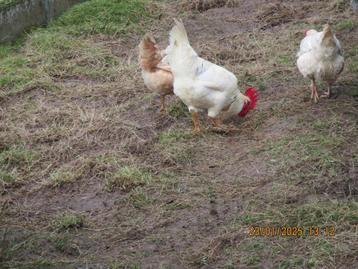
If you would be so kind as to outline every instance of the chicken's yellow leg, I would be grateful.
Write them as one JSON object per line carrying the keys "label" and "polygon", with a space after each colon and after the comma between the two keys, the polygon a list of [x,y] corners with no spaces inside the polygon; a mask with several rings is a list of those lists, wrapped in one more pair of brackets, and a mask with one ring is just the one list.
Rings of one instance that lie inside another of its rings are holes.
{"label": "chicken's yellow leg", "polygon": [[318,103],[319,98],[316,85],[315,80],[312,80],[311,85],[311,99],[314,99],[314,103]]}
{"label": "chicken's yellow leg", "polygon": [[163,112],[161,113],[165,112],[165,95],[161,95],[160,98],[161,107],[160,108],[160,112]]}
{"label": "chicken's yellow leg", "polygon": [[199,117],[198,113],[196,112],[192,112],[191,115],[192,115],[192,119],[194,127],[193,132],[195,134],[197,134],[201,132]]}

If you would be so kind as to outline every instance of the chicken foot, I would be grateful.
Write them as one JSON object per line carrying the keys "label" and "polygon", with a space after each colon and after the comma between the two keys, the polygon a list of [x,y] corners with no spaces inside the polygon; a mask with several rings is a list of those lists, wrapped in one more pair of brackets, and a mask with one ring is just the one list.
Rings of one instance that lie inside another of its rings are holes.
{"label": "chicken foot", "polygon": [[325,93],[324,91],[324,94],[319,97],[327,98],[330,98],[331,96],[331,85],[328,85],[328,89]]}
{"label": "chicken foot", "polygon": [[222,132],[227,133],[233,131],[237,131],[238,129],[236,127],[232,126],[227,126],[223,124],[221,119],[219,118],[215,118],[209,117],[209,119],[214,128],[212,129],[217,132]]}
{"label": "chicken foot", "polygon": [[212,125],[216,128],[220,128],[222,124],[222,122],[220,118],[215,118],[209,117],[209,119]]}
{"label": "chicken foot", "polygon": [[311,85],[311,99],[315,100],[314,101],[314,103],[318,103],[319,98],[317,90],[317,88],[315,80],[312,80]]}

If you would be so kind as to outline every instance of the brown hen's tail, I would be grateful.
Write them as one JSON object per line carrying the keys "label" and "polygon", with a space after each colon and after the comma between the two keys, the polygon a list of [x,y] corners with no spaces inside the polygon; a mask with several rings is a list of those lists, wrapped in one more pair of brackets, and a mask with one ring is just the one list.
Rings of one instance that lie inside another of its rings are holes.
{"label": "brown hen's tail", "polygon": [[142,40],[139,45],[139,61],[142,69],[143,69],[150,72],[155,70],[155,69],[161,60],[160,50],[159,49],[155,40],[151,35],[147,34],[146,34]]}

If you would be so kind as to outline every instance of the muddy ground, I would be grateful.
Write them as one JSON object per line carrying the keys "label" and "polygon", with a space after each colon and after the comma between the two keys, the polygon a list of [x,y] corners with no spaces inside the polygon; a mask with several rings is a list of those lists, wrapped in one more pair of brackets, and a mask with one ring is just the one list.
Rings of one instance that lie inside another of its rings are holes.
{"label": "muddy ground", "polygon": [[[236,119],[232,121],[241,131],[231,134],[218,134],[211,131],[204,115],[202,121],[207,130],[197,137],[191,134],[191,120],[185,108],[177,98],[171,96],[167,113],[159,114],[159,98],[144,87],[137,64],[137,45],[141,36],[135,34],[121,38],[99,35],[89,36],[90,41],[119,59],[118,76],[108,79],[66,76],[62,73],[52,78],[58,87],[50,92],[38,86],[1,99],[0,136],[0,150],[6,152],[20,145],[29,154],[16,158],[16,149],[11,156],[0,155],[21,179],[11,183],[1,182],[0,268],[353,268],[358,264],[357,205],[358,176],[357,125],[358,114],[357,45],[358,37],[357,16],[344,1],[290,1],[240,0],[206,8],[162,0],[158,6],[162,15],[150,25],[150,30],[165,47],[173,16],[182,18],[193,46],[200,55],[229,69],[238,76],[241,89],[254,85],[261,90],[258,108],[243,119]],[[347,66],[334,87],[334,97],[314,104],[309,100],[309,81],[302,79],[295,66],[295,54],[307,27],[320,27],[327,22],[331,23],[343,45]],[[289,226],[335,228],[335,236],[249,236],[250,226]]]}

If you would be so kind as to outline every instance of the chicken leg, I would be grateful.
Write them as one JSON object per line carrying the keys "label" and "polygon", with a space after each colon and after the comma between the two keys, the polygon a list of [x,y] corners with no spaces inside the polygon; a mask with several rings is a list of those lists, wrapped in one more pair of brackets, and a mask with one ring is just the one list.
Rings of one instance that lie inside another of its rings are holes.
{"label": "chicken leg", "polygon": [[165,95],[161,95],[160,98],[161,107],[160,108],[160,112],[163,113],[166,111],[165,106]]}
{"label": "chicken leg", "polygon": [[194,127],[193,132],[195,134],[199,134],[201,131],[200,125],[199,116],[198,112],[192,112],[191,115],[192,115],[192,119]]}
{"label": "chicken leg", "polygon": [[315,100],[314,101],[314,103],[318,103],[319,98],[317,90],[317,88],[315,80],[313,79],[311,83],[311,99]]}

